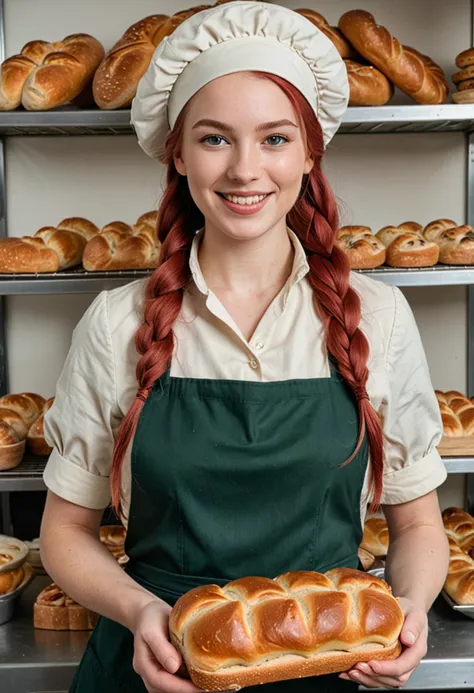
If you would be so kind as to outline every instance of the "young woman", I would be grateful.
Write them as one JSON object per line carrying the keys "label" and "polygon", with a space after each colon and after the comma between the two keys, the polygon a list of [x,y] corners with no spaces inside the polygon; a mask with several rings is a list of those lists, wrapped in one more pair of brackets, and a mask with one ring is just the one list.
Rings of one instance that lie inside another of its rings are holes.
{"label": "young woman", "polygon": [[[42,531],[42,553],[48,571],[72,597],[104,616],[91,639],[71,690],[77,693],[192,693],[198,690],[183,674],[181,658],[169,642],[167,626],[171,607],[179,596],[198,584],[223,583],[244,575],[275,576],[291,569],[327,570],[337,566],[358,567],[357,555],[367,503],[382,504],[389,525],[391,544],[385,573],[407,616],[400,639],[406,648],[397,660],[360,664],[343,674],[267,684],[272,693],[336,692],[357,689],[357,685],[401,687],[427,651],[427,611],[441,588],[447,568],[447,548],[435,490],[447,475],[435,448],[441,436],[440,417],[416,325],[406,302],[399,290],[350,272],[346,257],[334,242],[339,221],[334,196],[320,168],[324,149],[335,132],[347,104],[348,86],[344,64],[329,40],[304,18],[284,8],[251,1],[225,4],[187,19],[159,48],[139,88],[132,113],[141,146],[168,165],[168,182],[160,210],[158,233],[162,246],[161,263],[150,279],[99,295],[78,325],[46,424],[47,436],[54,449],[44,475],[49,491]],[[101,516],[111,499],[128,526],[129,569],[122,571],[97,539]]]}

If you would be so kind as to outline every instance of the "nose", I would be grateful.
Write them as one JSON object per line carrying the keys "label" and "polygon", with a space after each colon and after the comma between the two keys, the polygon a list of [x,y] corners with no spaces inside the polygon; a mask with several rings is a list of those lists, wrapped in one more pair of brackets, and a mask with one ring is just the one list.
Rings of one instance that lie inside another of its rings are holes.
{"label": "nose", "polygon": [[248,143],[233,147],[231,158],[227,172],[227,175],[230,180],[236,181],[242,184],[246,184],[259,178],[261,174],[261,157],[257,145]]}

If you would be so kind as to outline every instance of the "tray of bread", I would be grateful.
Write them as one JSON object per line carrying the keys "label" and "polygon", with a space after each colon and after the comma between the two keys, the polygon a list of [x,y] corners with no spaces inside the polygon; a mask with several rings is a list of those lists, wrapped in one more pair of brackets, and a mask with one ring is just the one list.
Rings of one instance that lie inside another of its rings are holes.
{"label": "tray of bread", "polygon": [[447,457],[464,456],[462,457],[474,455],[474,402],[457,390],[453,390],[445,392],[437,390],[435,392],[438,402],[443,423],[444,435],[438,446],[438,450],[441,456]]}
{"label": "tray of bread", "polygon": [[20,567],[26,560],[28,556],[29,550],[28,546],[23,542],[15,538],[5,535],[0,535],[0,574],[7,573]]}
{"label": "tray of bread", "polygon": [[470,618],[474,619],[474,517],[461,508],[449,507],[443,511],[442,516],[445,530],[449,544],[449,563],[448,574],[442,591],[442,595],[448,604],[455,610]]}

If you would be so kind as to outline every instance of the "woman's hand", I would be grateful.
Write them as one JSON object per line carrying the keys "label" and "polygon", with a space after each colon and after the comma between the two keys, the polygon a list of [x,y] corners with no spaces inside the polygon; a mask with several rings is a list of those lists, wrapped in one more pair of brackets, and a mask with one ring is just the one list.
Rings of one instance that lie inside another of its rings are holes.
{"label": "woman's hand", "polygon": [[390,660],[370,661],[366,663],[358,663],[346,673],[340,675],[341,679],[352,680],[368,688],[384,687],[389,688],[400,688],[404,685],[427,652],[428,623],[426,614],[424,610],[414,605],[410,600],[403,598],[398,599],[405,615],[405,621],[400,636],[400,641],[405,647],[398,659]]}
{"label": "woman's hand", "polygon": [[202,690],[195,686],[189,678],[182,678],[179,674],[184,674],[185,670],[180,653],[170,644],[168,626],[171,607],[161,600],[156,599],[150,602],[140,610],[134,629],[134,653],[133,666],[135,671],[143,680],[148,693],[196,693]]}

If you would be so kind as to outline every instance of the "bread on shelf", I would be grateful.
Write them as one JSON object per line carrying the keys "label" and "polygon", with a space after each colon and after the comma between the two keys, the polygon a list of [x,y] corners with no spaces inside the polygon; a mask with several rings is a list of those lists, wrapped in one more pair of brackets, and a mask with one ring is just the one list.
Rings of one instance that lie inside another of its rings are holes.
{"label": "bread on shelf", "polygon": [[369,517],[365,520],[364,527],[363,538],[361,544],[361,548],[367,551],[375,557],[384,557],[387,555],[389,546],[389,534],[387,522],[384,517],[378,516]]}
{"label": "bread on shelf", "polygon": [[383,243],[386,248],[386,264],[393,267],[427,267],[435,265],[438,261],[440,252],[439,246],[435,243],[424,238],[415,222],[405,222],[397,226],[390,226],[384,227],[377,232],[376,237]]}
{"label": "bread on shelf", "polygon": [[101,109],[117,109],[129,106],[135,96],[138,84],[148,67],[159,40],[158,31],[163,23],[168,19],[168,15],[156,14],[147,17],[130,26],[101,63],[94,76],[93,87],[94,100]]}
{"label": "bread on shelf", "polygon": [[143,214],[132,227],[122,222],[113,222],[103,227],[98,235],[93,238],[86,246],[83,256],[83,266],[88,271],[94,271],[155,268],[158,264],[160,252],[160,245],[157,239],[157,230],[158,211]]}
{"label": "bread on shelf", "polygon": [[227,690],[239,687],[343,671],[357,662],[397,657],[401,650],[398,639],[404,618],[400,605],[392,595],[389,585],[382,580],[364,572],[343,568],[337,568],[324,574],[310,571],[292,571],[271,579],[264,577],[242,577],[223,586],[205,585],[192,589],[177,601],[170,614],[169,625],[172,644],[181,652],[191,678],[196,685],[207,690]]}
{"label": "bread on shelf", "polygon": [[100,527],[100,540],[110,552],[121,566],[125,565],[129,559],[125,552],[126,529],[121,525],[105,525]]}
{"label": "bread on shelf", "polygon": [[99,229],[88,220],[80,217],[71,217],[60,222],[57,227],[41,227],[33,237],[9,237],[0,239],[0,273],[38,273],[55,272],[73,267],[81,263],[84,250],[88,241],[98,234]]}
{"label": "bread on shelf", "polygon": [[443,588],[451,598],[459,605],[474,605],[474,558],[471,554],[474,543],[474,517],[460,508],[452,507],[444,510],[442,514],[443,522],[448,539],[450,552],[448,574]]}
{"label": "bread on shelf", "polygon": [[436,389],[435,394],[437,398],[440,409],[444,430],[444,435],[448,437],[465,437],[474,436],[474,403],[458,391],[454,391],[442,392]]}
{"label": "bread on shelf", "polygon": [[447,535],[455,540],[464,552],[469,553],[474,547],[474,517],[461,508],[455,507],[449,507],[443,511],[442,516],[444,525]]}
{"label": "bread on shelf", "polygon": [[381,106],[387,104],[393,96],[394,90],[393,84],[390,81],[382,72],[372,65],[364,65],[351,59],[345,59],[345,63],[348,76],[350,91],[349,105],[354,107],[373,106]]}
{"label": "bread on shelf", "polygon": [[41,414],[32,425],[28,432],[27,439],[27,448],[32,454],[40,456],[45,456],[50,454],[52,450],[44,438],[44,417],[46,413],[51,407],[54,401],[54,397],[47,400],[43,406]]}
{"label": "bread on shelf", "polygon": [[385,248],[381,242],[372,234],[370,227],[360,226],[346,226],[340,228],[337,234],[337,239],[340,245],[347,255],[352,269],[364,269],[375,268],[384,263],[386,254]]}
{"label": "bread on shelf", "polygon": [[64,105],[76,99],[91,82],[94,74],[104,56],[104,49],[96,39],[87,34],[73,34],[61,41],[50,43],[43,41],[32,41],[25,45],[20,53],[9,58],[2,63],[0,71],[0,110],[6,111],[16,109],[21,105],[28,110],[48,110]]}
{"label": "bread on shelf", "polygon": [[403,46],[386,28],[377,24],[372,14],[363,10],[353,10],[341,15],[338,26],[344,35],[361,55],[380,70],[400,89],[420,104],[440,104],[445,102],[449,91],[447,79],[442,69],[430,58],[407,46]]}
{"label": "bread on shelf", "polygon": [[97,614],[82,606],[65,594],[65,592],[54,583],[43,589],[38,596],[34,605],[34,627],[39,629],[69,631],[91,630],[94,629],[98,619]]}
{"label": "bread on shelf", "polygon": [[338,28],[330,26],[325,17],[315,10],[302,8],[295,11],[306,18],[328,37],[335,46],[342,58],[347,59],[356,59],[360,57],[353,47]]}
{"label": "bread on shelf", "polygon": [[8,394],[0,398],[0,470],[12,469],[20,464],[24,454],[28,432],[42,412],[45,402],[44,398],[34,393]]}

